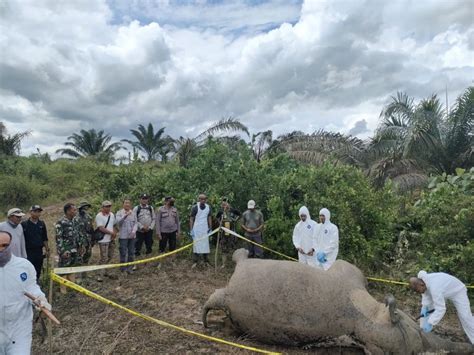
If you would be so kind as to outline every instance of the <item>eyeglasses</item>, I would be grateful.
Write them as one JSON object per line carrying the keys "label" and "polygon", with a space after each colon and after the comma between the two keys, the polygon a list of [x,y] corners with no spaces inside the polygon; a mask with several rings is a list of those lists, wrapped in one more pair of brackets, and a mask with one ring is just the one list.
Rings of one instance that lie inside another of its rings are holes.
{"label": "eyeglasses", "polygon": [[10,244],[11,243],[8,243],[4,244],[0,244],[0,247],[7,248]]}

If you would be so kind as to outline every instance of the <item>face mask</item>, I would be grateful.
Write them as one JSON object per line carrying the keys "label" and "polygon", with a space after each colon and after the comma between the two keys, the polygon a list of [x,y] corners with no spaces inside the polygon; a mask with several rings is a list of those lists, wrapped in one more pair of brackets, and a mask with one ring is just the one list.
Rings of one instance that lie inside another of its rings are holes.
{"label": "face mask", "polygon": [[2,251],[0,251],[0,267],[4,267],[10,260],[12,255],[11,249],[11,245]]}

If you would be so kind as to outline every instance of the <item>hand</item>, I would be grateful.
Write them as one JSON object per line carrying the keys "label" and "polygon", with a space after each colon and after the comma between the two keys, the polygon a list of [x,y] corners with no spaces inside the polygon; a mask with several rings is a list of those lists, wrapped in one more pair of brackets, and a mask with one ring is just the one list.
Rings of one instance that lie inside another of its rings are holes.
{"label": "hand", "polygon": [[157,238],[158,240],[162,240],[162,238],[161,234],[157,234]]}
{"label": "hand", "polygon": [[132,211],[130,210],[128,211],[126,211],[125,214],[126,216],[131,215]]}
{"label": "hand", "polygon": [[422,328],[425,333],[428,333],[432,331],[433,327],[431,324],[426,321],[425,322]]}
{"label": "hand", "polygon": [[[40,306],[43,307],[49,311],[51,311],[52,307],[51,306],[48,302],[46,298],[44,296],[40,296],[35,299],[35,302],[39,303]],[[40,308],[35,305],[35,308],[39,309]]]}
{"label": "hand", "polygon": [[321,263],[323,263],[327,261],[326,257],[326,253],[322,252],[318,252],[317,255],[317,260]]}
{"label": "hand", "polygon": [[212,232],[212,228],[208,228],[208,233],[207,231],[208,234]]}
{"label": "hand", "polygon": [[420,317],[425,317],[429,314],[428,313],[429,310],[427,306],[423,306],[420,312]]}
{"label": "hand", "polygon": [[314,249],[311,250],[311,251],[306,254],[309,256],[313,256],[314,254]]}
{"label": "hand", "polygon": [[195,235],[193,230],[192,229],[189,233],[190,238],[193,240],[194,240]]}
{"label": "hand", "polygon": [[302,248],[297,248],[297,251],[302,254],[305,254]]}

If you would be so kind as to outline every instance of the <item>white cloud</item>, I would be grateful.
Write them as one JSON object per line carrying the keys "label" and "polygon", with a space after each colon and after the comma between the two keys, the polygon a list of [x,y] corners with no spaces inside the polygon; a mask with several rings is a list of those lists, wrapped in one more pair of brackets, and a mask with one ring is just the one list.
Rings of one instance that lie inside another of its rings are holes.
{"label": "white cloud", "polygon": [[72,133],[82,128],[104,129],[118,139],[129,136],[129,129],[149,122],[166,127],[166,133],[176,136],[197,134],[211,122],[230,115],[236,116],[253,131],[272,129],[276,135],[295,130],[312,131],[323,128],[347,133],[356,127],[365,136],[376,128],[381,108],[396,91],[404,91],[418,99],[434,92],[443,92],[447,84],[451,100],[469,85],[474,74],[472,37],[474,33],[472,1],[427,1],[416,3],[406,0],[389,3],[374,0],[289,2],[277,0],[252,4],[245,1],[217,3],[204,1],[177,5],[171,1],[15,1],[2,2],[0,22],[0,118],[11,131],[29,129],[35,132],[25,142],[24,153],[32,153],[38,146],[43,151],[53,152]]}

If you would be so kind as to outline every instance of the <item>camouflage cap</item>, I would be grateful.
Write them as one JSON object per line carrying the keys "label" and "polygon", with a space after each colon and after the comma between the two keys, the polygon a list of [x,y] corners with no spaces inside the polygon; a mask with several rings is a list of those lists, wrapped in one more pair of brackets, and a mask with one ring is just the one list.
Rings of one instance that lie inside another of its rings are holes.
{"label": "camouflage cap", "polygon": [[91,207],[91,204],[89,202],[85,201],[81,201],[78,207],[80,209],[86,207]]}

